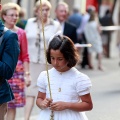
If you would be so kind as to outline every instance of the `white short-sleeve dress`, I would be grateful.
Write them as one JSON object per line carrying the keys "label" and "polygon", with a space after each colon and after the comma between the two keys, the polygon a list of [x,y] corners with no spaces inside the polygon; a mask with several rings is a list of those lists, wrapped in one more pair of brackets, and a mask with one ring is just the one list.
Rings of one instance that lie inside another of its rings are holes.
{"label": "white short-sleeve dress", "polygon": [[[69,70],[65,72],[62,73],[58,72],[55,68],[50,69],[49,72],[50,83],[52,95],[53,102],[59,101],[70,102],[79,102],[80,100],[80,96],[90,93],[90,89],[92,85],[90,80],[88,76],[80,72],[74,67]],[[66,109],[67,110],[58,111],[54,111],[54,120],[88,120],[84,112],[77,112],[72,110]],[[46,93],[46,98],[50,98],[49,89],[48,84],[47,75],[46,71],[42,71],[44,72],[41,72],[38,78],[37,84],[40,92]],[[50,120],[50,118],[51,110],[48,108],[46,109],[41,110],[39,115],[38,120]]]}

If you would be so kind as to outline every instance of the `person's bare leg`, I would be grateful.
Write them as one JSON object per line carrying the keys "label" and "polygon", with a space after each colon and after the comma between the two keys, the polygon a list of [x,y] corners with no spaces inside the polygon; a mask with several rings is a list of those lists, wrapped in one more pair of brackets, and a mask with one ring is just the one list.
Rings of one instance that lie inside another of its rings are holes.
{"label": "person's bare leg", "polygon": [[104,45],[103,46],[103,53],[105,56],[106,58],[108,55],[108,48],[106,44]]}
{"label": "person's bare leg", "polygon": [[5,120],[5,118],[7,111],[7,103],[2,103],[4,104],[0,104],[0,120]]}
{"label": "person's bare leg", "polygon": [[6,120],[15,120],[16,112],[16,108],[8,108],[8,110],[6,116]]}
{"label": "person's bare leg", "polygon": [[102,54],[100,53],[98,53],[98,68],[99,70],[103,70],[102,65],[101,58],[102,60]]}
{"label": "person's bare leg", "polygon": [[27,96],[26,99],[25,113],[25,120],[30,120],[30,116],[34,105],[35,97],[31,96]]}
{"label": "person's bare leg", "polygon": [[90,53],[88,53],[88,59],[89,69],[93,69],[92,60],[92,54]]}

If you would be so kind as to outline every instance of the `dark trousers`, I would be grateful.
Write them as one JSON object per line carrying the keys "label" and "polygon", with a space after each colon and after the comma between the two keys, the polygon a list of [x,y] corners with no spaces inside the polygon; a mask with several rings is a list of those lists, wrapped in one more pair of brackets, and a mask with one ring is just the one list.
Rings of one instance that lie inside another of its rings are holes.
{"label": "dark trousers", "polygon": [[[85,68],[86,65],[89,65],[88,60],[88,48],[86,46],[84,49],[83,47],[82,58],[81,67],[84,68]],[[82,44],[87,44],[87,41],[84,34],[82,34]]]}

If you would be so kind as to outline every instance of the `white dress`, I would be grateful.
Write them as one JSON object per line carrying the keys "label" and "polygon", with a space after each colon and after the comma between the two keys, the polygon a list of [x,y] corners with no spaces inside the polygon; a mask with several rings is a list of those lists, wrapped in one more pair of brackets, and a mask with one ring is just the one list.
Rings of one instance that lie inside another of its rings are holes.
{"label": "white dress", "polygon": [[[90,93],[90,89],[92,85],[90,80],[88,76],[80,72],[74,67],[69,70],[65,72],[62,73],[62,74],[59,72],[54,68],[50,69],[49,72],[50,83],[52,95],[53,102],[59,101],[70,102],[78,102],[80,101],[79,96],[81,96]],[[72,110],[66,109],[67,110],[58,111],[54,111],[54,120],[88,120],[84,112],[77,112]],[[40,92],[46,93],[46,98],[50,98],[49,91],[47,76],[46,71],[42,71],[44,72],[41,72],[38,78],[37,84]],[[50,120],[50,116],[51,110],[48,108],[46,109],[41,110],[39,115],[38,120]],[[59,88],[61,88],[61,92],[59,92]]]}
{"label": "white dress", "polygon": [[85,39],[86,37],[87,43],[93,44],[92,45],[92,46],[88,48],[88,52],[93,53],[91,52],[95,52],[94,51],[98,53],[102,53],[103,50],[102,45],[102,39],[99,32],[98,33],[98,29],[97,26],[98,28],[97,23],[94,19],[94,21],[91,21],[87,23],[84,29]]}

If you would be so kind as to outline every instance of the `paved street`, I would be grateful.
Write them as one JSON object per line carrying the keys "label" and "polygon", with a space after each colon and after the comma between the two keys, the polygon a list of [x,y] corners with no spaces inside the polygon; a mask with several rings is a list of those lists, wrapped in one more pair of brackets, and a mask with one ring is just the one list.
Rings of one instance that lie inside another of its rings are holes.
{"label": "paved street", "polygon": [[115,41],[112,41],[111,46],[111,58],[109,59],[104,58],[103,61],[104,67],[104,71],[103,73],[98,71],[88,71],[87,73],[90,77],[92,81],[93,86],[92,89],[91,93],[92,95],[94,107],[92,111],[86,113],[89,119],[90,120],[120,120],[120,85],[120,66],[118,66],[118,64],[120,60],[117,49],[115,47]]}
{"label": "paved street", "polygon": [[[103,61],[104,71],[101,71],[97,70],[97,61],[94,57],[94,64],[95,68],[94,70],[90,70],[84,69],[86,70],[80,69],[78,66],[77,68],[82,72],[88,75],[91,79],[93,85],[91,93],[93,101],[93,103],[94,107],[92,111],[86,112],[87,116],[88,116],[89,120],[120,120],[120,66],[118,66],[119,60],[120,60],[117,49],[116,48],[115,41],[112,41],[111,46],[111,58],[107,59],[108,58],[103,58]],[[17,115],[17,119],[15,120],[24,120],[23,116],[24,112],[24,111],[23,107],[22,109],[18,109]],[[37,115],[39,112],[38,108],[36,107],[35,107],[32,113],[32,116],[30,120],[36,120],[37,116]]]}

